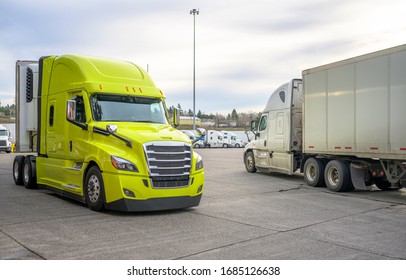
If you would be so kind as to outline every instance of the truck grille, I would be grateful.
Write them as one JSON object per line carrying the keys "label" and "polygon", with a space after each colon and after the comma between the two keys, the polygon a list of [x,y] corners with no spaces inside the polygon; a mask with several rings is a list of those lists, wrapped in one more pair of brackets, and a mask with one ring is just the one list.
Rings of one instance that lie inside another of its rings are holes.
{"label": "truck grille", "polygon": [[0,146],[7,146],[7,141],[5,140],[0,140]]}
{"label": "truck grille", "polygon": [[189,184],[189,179],[191,168],[191,146],[187,144],[179,142],[152,142],[144,144],[144,148],[147,159],[148,165],[153,187],[156,188],[176,188],[187,187]]}

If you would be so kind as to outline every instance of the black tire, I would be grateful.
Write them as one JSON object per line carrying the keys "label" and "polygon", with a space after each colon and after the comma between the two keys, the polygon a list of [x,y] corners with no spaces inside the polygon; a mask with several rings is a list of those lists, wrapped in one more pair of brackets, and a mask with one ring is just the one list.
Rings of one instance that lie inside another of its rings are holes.
{"label": "black tire", "polygon": [[23,183],[26,189],[33,189],[37,188],[36,179],[36,169],[35,162],[32,161],[31,156],[27,156],[24,161],[23,168]]}
{"label": "black tire", "polygon": [[15,156],[13,164],[13,178],[16,185],[23,185],[23,166],[25,158],[24,156]]}
{"label": "black tire", "polygon": [[235,148],[240,148],[240,144],[236,143],[238,144],[235,144]]}
{"label": "black tire", "polygon": [[325,177],[325,182],[328,189],[335,192],[344,192],[350,190],[351,186],[351,179],[350,172],[348,166],[345,162],[337,160],[332,160],[326,165],[324,177]]}
{"label": "black tire", "polygon": [[310,158],[306,160],[304,167],[304,179],[306,183],[310,186],[315,187],[325,187],[324,174],[325,166],[324,162],[320,159],[314,158]]}
{"label": "black tire", "polygon": [[102,176],[100,169],[96,166],[92,166],[87,173],[84,186],[85,198],[87,204],[90,209],[94,211],[100,211],[104,210],[105,199],[104,188],[104,184]]}
{"label": "black tire", "polygon": [[247,171],[250,173],[255,173],[257,170],[255,164],[255,160],[254,155],[252,151],[248,151],[245,155],[244,159],[244,163]]}

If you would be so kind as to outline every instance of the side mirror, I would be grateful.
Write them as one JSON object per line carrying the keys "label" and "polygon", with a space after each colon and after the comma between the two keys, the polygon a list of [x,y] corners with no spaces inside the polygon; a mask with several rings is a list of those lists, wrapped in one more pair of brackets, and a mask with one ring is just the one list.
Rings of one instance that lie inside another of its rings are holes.
{"label": "side mirror", "polygon": [[115,134],[113,133],[117,132],[118,127],[116,126],[118,125],[106,125],[106,130],[111,134]]}
{"label": "side mirror", "polygon": [[173,125],[174,127],[178,127],[180,124],[180,113],[178,109],[176,108],[174,108],[173,111],[173,117],[172,115],[173,121]]}
{"label": "side mirror", "polygon": [[250,123],[250,125],[251,131],[255,133],[255,131],[257,126],[255,121],[253,119]]}

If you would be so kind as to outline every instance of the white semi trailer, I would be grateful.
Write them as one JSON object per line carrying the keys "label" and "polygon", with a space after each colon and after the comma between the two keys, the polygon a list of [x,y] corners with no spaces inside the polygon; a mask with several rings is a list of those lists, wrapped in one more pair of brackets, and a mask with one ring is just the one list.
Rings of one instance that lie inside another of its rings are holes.
{"label": "white semi trailer", "polygon": [[406,121],[405,117],[406,97],[406,45],[388,49],[302,71],[302,79],[295,79],[279,87],[270,97],[257,126],[253,122],[251,127],[257,137],[245,147],[244,162],[248,172],[264,171],[291,174],[298,171],[302,172],[307,183],[312,186],[326,186],[333,191],[349,191],[355,188],[367,190],[374,184],[382,190],[401,188],[406,172]]}

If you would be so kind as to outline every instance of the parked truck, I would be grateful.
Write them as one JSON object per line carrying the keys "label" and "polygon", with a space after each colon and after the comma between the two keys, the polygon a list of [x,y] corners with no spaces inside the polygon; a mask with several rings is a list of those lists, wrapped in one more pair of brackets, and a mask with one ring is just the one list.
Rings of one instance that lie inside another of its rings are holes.
{"label": "parked truck", "polygon": [[251,127],[255,132],[255,140],[246,145],[244,153],[244,162],[248,172],[264,171],[291,174],[300,171],[304,176],[304,180],[311,186],[327,186],[330,190],[341,192],[356,189],[370,190],[374,184],[381,190],[402,188],[406,172],[406,134],[404,112],[406,101],[406,44],[376,52],[302,71],[302,79],[294,79],[275,90],[270,97],[257,126],[253,122]]}
{"label": "parked truck", "polygon": [[3,151],[10,153],[12,149],[11,136],[11,131],[4,126],[2,125],[0,125],[0,152]]}
{"label": "parked truck", "polygon": [[226,147],[227,147],[227,144],[224,143],[223,136],[221,132],[214,130],[209,130],[207,131],[207,135],[205,138],[205,142],[204,140],[205,147],[213,148]]}
{"label": "parked truck", "polygon": [[245,145],[241,139],[239,139],[235,133],[231,131],[227,131],[223,130],[221,132],[223,136],[224,143],[228,144],[227,145],[227,147],[240,148],[244,147]]}
{"label": "parked truck", "polygon": [[[17,152],[36,152],[36,154],[16,155],[13,165],[13,175],[15,183],[30,188],[44,186],[61,195],[86,203],[90,209],[97,211],[108,209],[123,211],[150,211],[193,207],[199,205],[204,187],[204,172],[202,158],[193,151],[192,144],[187,136],[169,124],[165,101],[165,96],[155,85],[148,74],[134,63],[74,55],[43,56],[37,61],[16,61]],[[179,115],[175,111],[174,126],[179,122]]]}

